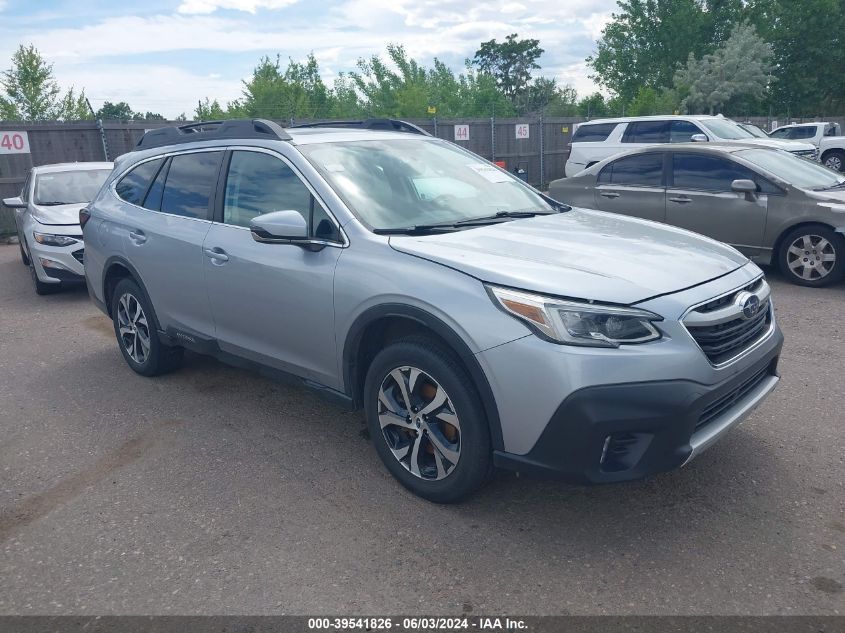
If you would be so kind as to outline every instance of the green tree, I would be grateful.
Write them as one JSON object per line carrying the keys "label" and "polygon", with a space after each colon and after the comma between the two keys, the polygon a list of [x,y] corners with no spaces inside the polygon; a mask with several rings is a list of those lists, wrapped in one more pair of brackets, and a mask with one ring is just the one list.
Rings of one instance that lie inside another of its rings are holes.
{"label": "green tree", "polygon": [[84,92],[77,95],[71,87],[61,100],[57,103],[54,115],[56,119],[65,121],[88,120],[94,118],[90,110]]}
{"label": "green tree", "polygon": [[196,110],[195,111],[195,120],[202,121],[210,121],[219,120],[227,118],[226,113],[219,103],[217,99],[211,101],[207,96],[204,101],[200,101]]}
{"label": "green tree", "polygon": [[729,34],[730,26],[739,19],[743,11],[743,0],[618,0],[619,12],[613,14],[611,21],[603,30],[595,54],[586,60],[593,71],[592,78],[627,103],[633,100],[642,86],[658,90],[671,87],[677,67],[686,62],[691,54],[699,58],[721,44]]}
{"label": "green tree", "polygon": [[772,47],[759,36],[752,25],[745,23],[736,27],[724,44],[713,53],[696,60],[691,54],[685,67],[677,71],[675,78],[676,89],[687,93],[680,106],[690,113],[707,112],[711,114],[721,110],[733,100],[750,97],[761,98],[772,80],[771,71]]}
{"label": "green tree", "polygon": [[675,90],[663,88],[658,90],[648,87],[641,87],[636,96],[626,107],[626,114],[630,116],[643,116],[663,114],[673,114],[680,109],[680,101],[678,94]]}
{"label": "green tree", "polygon": [[577,103],[578,115],[588,118],[594,118],[608,116],[611,112],[608,104],[604,96],[600,92],[596,92],[591,95],[584,97]]}
{"label": "green tree", "polygon": [[320,77],[318,64],[312,53],[302,62],[297,62],[291,59],[283,71],[279,55],[274,61],[265,56],[260,61],[249,80],[244,82],[243,100],[233,103],[229,110],[242,115],[286,120],[300,118],[326,118],[331,110],[331,94]]}
{"label": "green tree", "polygon": [[845,105],[845,87],[839,79],[845,71],[845,49],[842,44],[842,34],[845,29],[845,4],[839,0],[752,0],[749,13],[760,34],[773,48],[774,75],[778,77],[777,83],[772,86],[772,96],[775,107],[782,113],[814,115],[841,111]]}
{"label": "green tree", "polygon": [[539,45],[539,40],[533,39],[518,40],[518,34],[514,33],[507,36],[501,43],[494,39],[481,43],[473,58],[473,62],[480,71],[491,74],[496,80],[498,86],[506,96],[514,102],[526,91],[531,80],[532,71],[541,67],[536,62],[544,51]]}
{"label": "green tree", "polygon": [[96,113],[96,117],[102,120],[125,121],[133,120],[135,114],[129,104],[124,102],[113,103],[109,101],[105,101],[101,107]]}
{"label": "green tree", "polygon": [[34,45],[25,46],[21,45],[13,55],[11,68],[3,73],[0,82],[6,94],[4,109],[11,119],[33,121],[51,119],[55,117],[60,99],[60,89],[53,76],[52,66],[40,54]]}

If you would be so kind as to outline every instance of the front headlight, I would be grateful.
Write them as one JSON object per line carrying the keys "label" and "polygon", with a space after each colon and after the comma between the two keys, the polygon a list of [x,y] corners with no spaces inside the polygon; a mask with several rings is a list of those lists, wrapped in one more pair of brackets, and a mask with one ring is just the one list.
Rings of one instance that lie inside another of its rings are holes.
{"label": "front headlight", "polygon": [[496,304],[508,313],[528,324],[541,336],[557,343],[584,346],[607,347],[618,347],[622,344],[635,344],[661,339],[661,333],[652,323],[663,319],[659,315],[643,310],[568,301],[494,286],[487,286],[488,291]]}
{"label": "front headlight", "polygon": [[39,243],[44,245],[62,247],[71,245],[76,243],[79,241],[72,237],[61,235],[48,234],[46,233],[33,232],[34,239]]}

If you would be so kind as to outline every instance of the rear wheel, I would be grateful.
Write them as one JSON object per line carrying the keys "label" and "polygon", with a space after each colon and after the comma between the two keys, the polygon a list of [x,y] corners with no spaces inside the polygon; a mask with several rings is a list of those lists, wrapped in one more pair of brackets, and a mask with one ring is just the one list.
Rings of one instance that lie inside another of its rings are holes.
{"label": "rear wheel", "polygon": [[832,150],[826,153],[822,161],[825,166],[836,171],[841,172],[845,169],[845,152],[838,150]]}
{"label": "rear wheel", "polygon": [[393,344],[381,351],[372,362],[367,374],[364,391],[366,418],[377,452],[387,468],[400,483],[419,496],[438,503],[448,503],[458,501],[472,493],[482,485],[492,470],[492,449],[484,411],[471,381],[453,355],[434,341],[420,337],[413,337]]}
{"label": "rear wheel", "polygon": [[845,276],[845,237],[822,225],[808,225],[791,231],[783,240],[779,255],[781,269],[793,283],[804,286],[819,287],[833,283]]}
{"label": "rear wheel", "polygon": [[141,289],[133,279],[125,278],[120,281],[115,288],[112,297],[112,312],[115,335],[125,360],[135,372],[145,376],[159,375],[173,370],[180,364],[183,354],[183,349],[179,347],[169,347],[162,344],[158,337],[158,330],[151,307]]}

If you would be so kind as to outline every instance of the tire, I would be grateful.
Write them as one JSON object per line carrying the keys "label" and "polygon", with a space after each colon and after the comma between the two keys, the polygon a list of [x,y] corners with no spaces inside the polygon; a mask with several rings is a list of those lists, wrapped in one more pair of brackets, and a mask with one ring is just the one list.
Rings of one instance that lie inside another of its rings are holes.
{"label": "tire", "polygon": [[23,246],[23,241],[19,238],[19,246],[20,250],[21,260],[24,266],[29,266],[30,262],[29,258],[26,253]]}
{"label": "tire", "polygon": [[[376,355],[367,372],[364,388],[364,405],[369,431],[379,456],[392,475],[405,487],[419,496],[436,503],[453,503],[465,498],[481,487],[492,472],[492,449],[488,425],[480,399],[472,382],[454,355],[430,338],[415,336],[391,344]],[[387,421],[383,429],[380,419]]]}
{"label": "tire", "polygon": [[176,369],[181,363],[184,351],[182,347],[171,347],[163,345],[158,338],[158,327],[152,307],[138,284],[133,279],[124,278],[116,285],[112,297],[111,305],[114,331],[121,352],[128,365],[138,374],[149,377],[163,374]]}
{"label": "tire", "polygon": [[62,290],[62,286],[61,282],[57,283],[47,283],[39,280],[37,274],[34,264],[28,257],[27,259],[30,273],[34,286],[36,294],[42,296],[54,294],[59,292]]}
{"label": "tire", "polygon": [[845,238],[824,225],[806,225],[789,232],[782,241],[778,257],[781,270],[792,283],[810,287],[822,287],[840,280],[845,276]]}
{"label": "tire", "polygon": [[845,171],[845,152],[838,150],[830,150],[832,151],[826,152],[822,160],[823,165],[835,171],[841,172]]}

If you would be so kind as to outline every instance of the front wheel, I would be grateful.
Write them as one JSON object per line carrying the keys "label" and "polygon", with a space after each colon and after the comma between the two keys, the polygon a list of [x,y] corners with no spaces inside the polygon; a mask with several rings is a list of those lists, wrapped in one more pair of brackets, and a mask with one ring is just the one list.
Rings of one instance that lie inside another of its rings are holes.
{"label": "front wheel", "polygon": [[115,288],[112,298],[112,313],[114,330],[122,354],[127,363],[136,373],[146,376],[153,376],[165,373],[174,369],[181,363],[183,348],[165,346],[160,342],[152,309],[140,287],[134,280],[127,278],[120,281]]}
{"label": "front wheel", "polygon": [[835,282],[845,276],[845,238],[827,227],[819,225],[809,225],[793,230],[784,238],[779,255],[781,269],[793,283],[804,286],[817,287],[825,286]]}
{"label": "front wheel", "polygon": [[837,150],[833,150],[826,153],[822,161],[824,166],[838,172],[843,172],[845,169],[845,152]]}
{"label": "front wheel", "polygon": [[404,486],[419,496],[437,503],[449,503],[461,500],[479,488],[492,471],[492,448],[484,410],[474,387],[465,371],[451,353],[428,338],[413,337],[390,345],[379,353],[371,364],[366,377],[364,393],[367,422],[376,450],[389,471]]}

